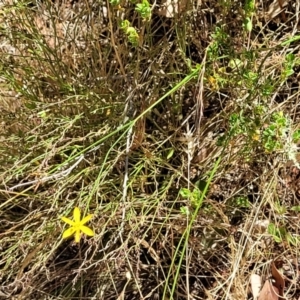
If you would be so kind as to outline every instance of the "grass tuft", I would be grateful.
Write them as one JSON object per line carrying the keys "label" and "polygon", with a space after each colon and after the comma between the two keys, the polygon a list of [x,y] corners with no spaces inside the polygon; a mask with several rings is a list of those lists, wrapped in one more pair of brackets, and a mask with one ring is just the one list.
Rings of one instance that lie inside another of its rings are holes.
{"label": "grass tuft", "polygon": [[[275,260],[286,278],[285,297],[298,300],[300,293],[297,285],[299,230],[298,220],[299,206],[299,92],[298,75],[300,62],[297,30],[299,7],[291,2],[278,13],[274,4],[261,1],[154,1],[5,1],[0,4],[0,183],[0,299],[252,299],[249,283],[250,276],[254,273],[267,277],[271,260]],[[88,224],[95,236],[75,220],[74,232],[84,229],[90,236],[63,238],[65,226],[60,218],[72,216],[75,206],[80,209],[82,216],[94,215]]]}

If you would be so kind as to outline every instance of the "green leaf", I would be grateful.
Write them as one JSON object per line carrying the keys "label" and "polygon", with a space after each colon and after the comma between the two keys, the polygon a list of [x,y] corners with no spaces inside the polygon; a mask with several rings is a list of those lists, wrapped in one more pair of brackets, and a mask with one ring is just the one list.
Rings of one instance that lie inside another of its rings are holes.
{"label": "green leaf", "polygon": [[296,212],[300,212],[300,206],[293,206],[291,209],[291,210]]}
{"label": "green leaf", "polygon": [[288,243],[294,246],[297,246],[299,240],[297,239],[298,238],[293,236],[289,233],[286,234],[286,239]]}
{"label": "green leaf", "polygon": [[293,134],[292,139],[293,137],[293,142],[296,143],[300,140],[300,130],[296,130]]}
{"label": "green leaf", "polygon": [[241,197],[237,197],[235,200],[235,202],[236,206],[237,206],[241,208],[249,208],[251,204],[250,203],[247,197],[239,196]]}
{"label": "green leaf", "polygon": [[270,223],[268,226],[268,230],[267,228],[268,233],[272,235],[272,236],[276,235],[276,228],[274,223]]}
{"label": "green leaf", "polygon": [[149,2],[147,0],[143,0],[142,3],[137,4],[135,10],[141,15],[143,19],[150,19],[151,17],[151,8]]}
{"label": "green leaf", "polygon": [[121,22],[120,27],[120,28],[126,32],[127,32],[128,27],[130,26],[130,22],[127,20],[125,20]]}
{"label": "green leaf", "polygon": [[287,57],[285,57],[287,62],[292,63],[295,61],[295,55],[292,53],[290,53],[285,56]]}
{"label": "green leaf", "polygon": [[36,103],[34,102],[25,102],[25,106],[29,109],[35,109],[36,107]]}
{"label": "green leaf", "polygon": [[273,239],[274,237],[275,242],[280,243],[282,242],[282,239],[280,237],[273,235]]}
{"label": "green leaf", "polygon": [[251,32],[253,28],[252,22],[250,18],[248,16],[244,21],[244,28],[247,32]]}
{"label": "green leaf", "polygon": [[173,156],[174,152],[174,148],[172,148],[167,155],[167,160],[168,160]]}
{"label": "green leaf", "polygon": [[43,119],[45,119],[47,116],[47,111],[45,110],[38,112],[38,115]]}
{"label": "green leaf", "polygon": [[185,188],[181,188],[179,192],[180,195],[184,198],[189,198],[191,195],[191,191],[189,189]]}
{"label": "green leaf", "polygon": [[116,6],[120,4],[120,0],[109,0],[109,3],[113,5],[114,6]]}
{"label": "green leaf", "polygon": [[201,192],[203,192],[205,190],[207,183],[208,185],[207,181],[203,180],[198,180],[200,181],[197,181],[195,185],[196,185]]}
{"label": "green leaf", "polygon": [[182,206],[184,207],[180,207],[180,212],[185,215],[189,215],[189,210],[187,206]]}
{"label": "green leaf", "polygon": [[238,68],[242,67],[243,63],[241,60],[236,58],[237,59],[231,59],[228,64],[229,67],[234,70],[234,69],[238,69]]}

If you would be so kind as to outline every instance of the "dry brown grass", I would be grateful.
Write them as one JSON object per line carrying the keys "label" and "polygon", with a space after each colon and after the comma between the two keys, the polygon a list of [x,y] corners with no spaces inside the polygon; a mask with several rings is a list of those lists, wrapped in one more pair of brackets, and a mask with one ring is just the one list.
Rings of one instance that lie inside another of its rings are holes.
{"label": "dry brown grass", "polygon": [[[159,0],[153,8],[151,21],[144,22],[129,1],[122,1],[121,9],[100,1],[37,1],[25,3],[5,1],[1,4],[0,51],[0,139],[1,196],[0,207],[0,299],[252,299],[248,281],[252,272],[268,276],[270,261],[274,259],[286,277],[286,298],[299,299],[297,250],[298,244],[299,173],[296,144],[291,137],[299,126],[299,85],[297,76],[300,62],[298,42],[290,40],[297,35],[299,8],[294,2],[285,7],[285,12],[271,18],[272,4],[257,0],[252,33],[244,31],[245,4],[233,1],[185,1],[179,14],[166,18]],[[78,246],[73,240],[62,240],[63,225],[60,216],[70,217],[75,206],[95,215],[90,225],[95,231],[95,238],[83,238]],[[120,21],[129,19],[140,35],[139,47],[131,46],[120,26]],[[198,195],[184,197],[185,188]],[[277,232],[271,232],[266,222],[273,224]],[[283,125],[277,120],[281,116],[287,123]]]}

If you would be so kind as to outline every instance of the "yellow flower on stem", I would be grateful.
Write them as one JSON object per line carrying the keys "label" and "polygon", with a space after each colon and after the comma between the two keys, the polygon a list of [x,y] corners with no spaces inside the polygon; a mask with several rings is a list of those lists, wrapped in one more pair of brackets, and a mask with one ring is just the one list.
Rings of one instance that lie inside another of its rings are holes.
{"label": "yellow flower on stem", "polygon": [[94,234],[93,230],[86,226],[84,224],[88,222],[93,216],[92,214],[87,215],[86,217],[81,220],[80,221],[81,213],[80,215],[80,210],[77,206],[76,208],[75,206],[73,214],[74,221],[73,221],[68,218],[64,217],[60,218],[63,219],[61,220],[72,226],[69,229],[65,230],[63,234],[63,238],[67,238],[71,236],[75,233],[75,242],[79,244],[80,240],[81,231],[85,234],[89,236],[94,236]]}

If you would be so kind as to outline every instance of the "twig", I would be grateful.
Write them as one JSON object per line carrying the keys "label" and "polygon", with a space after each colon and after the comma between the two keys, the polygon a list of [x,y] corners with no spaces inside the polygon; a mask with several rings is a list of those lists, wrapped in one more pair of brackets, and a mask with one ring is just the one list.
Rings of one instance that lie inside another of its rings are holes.
{"label": "twig", "polygon": [[129,157],[130,148],[132,143],[132,139],[131,139],[133,127],[131,127],[128,132],[127,134],[126,149],[125,166],[125,170],[123,186],[122,205],[123,206],[122,211],[122,218],[121,227],[119,232],[120,240],[123,242],[122,234],[124,230],[125,217],[126,213],[126,207],[127,189],[127,185],[129,177],[128,173]]}
{"label": "twig", "polygon": [[98,145],[85,153],[80,155],[78,158],[74,158],[76,159],[76,162],[71,166],[67,169],[60,172],[46,177],[31,181],[22,183],[20,183],[8,189],[10,191],[12,191],[18,188],[33,185],[39,183],[44,183],[51,180],[58,180],[63,178],[69,175],[75,167],[77,167],[82,160],[84,159],[85,155],[98,149],[99,149],[100,145]]}
{"label": "twig", "polygon": [[[186,151],[188,159],[188,190],[190,191],[191,186],[190,185],[190,169],[191,163],[195,149],[195,144],[193,136],[193,129],[189,129],[189,123],[185,123],[187,124],[187,131],[185,135],[187,142],[187,149]],[[189,247],[187,243],[186,250],[186,288],[187,298],[188,300],[190,299],[190,295],[189,270],[190,261],[189,254]],[[187,227],[190,226],[190,221],[189,216],[190,212],[191,200],[189,196],[189,202],[188,204],[189,206],[186,221]]]}
{"label": "twig", "polygon": [[10,191],[14,190],[20,187],[23,187],[36,184],[39,183],[43,183],[52,180],[58,180],[65,177],[69,175],[74,168],[84,159],[84,155],[82,154],[72,166],[67,169],[55,174],[51,175],[52,176],[47,176],[43,178],[31,181],[18,184],[8,189]]}

